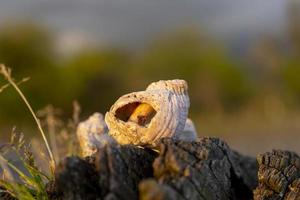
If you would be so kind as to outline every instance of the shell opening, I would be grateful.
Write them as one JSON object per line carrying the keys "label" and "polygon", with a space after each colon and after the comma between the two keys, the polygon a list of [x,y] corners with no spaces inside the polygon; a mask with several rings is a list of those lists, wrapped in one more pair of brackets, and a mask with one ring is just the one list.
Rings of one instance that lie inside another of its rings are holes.
{"label": "shell opening", "polygon": [[156,110],[149,104],[142,102],[131,102],[117,109],[115,113],[115,117],[125,122],[131,121],[141,126],[147,127],[150,123],[152,119],[156,114]]}

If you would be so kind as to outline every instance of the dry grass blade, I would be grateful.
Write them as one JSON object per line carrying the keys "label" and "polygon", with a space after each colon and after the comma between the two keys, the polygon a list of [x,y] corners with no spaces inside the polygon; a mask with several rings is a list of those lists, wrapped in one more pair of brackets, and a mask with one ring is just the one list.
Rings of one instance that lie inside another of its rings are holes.
{"label": "dry grass blade", "polygon": [[[31,77],[26,77],[24,78],[20,81],[17,83],[15,84],[18,85],[19,85],[29,80],[30,78]],[[1,87],[0,88],[0,93],[11,85],[12,84],[7,83],[9,84],[6,84]]]}
{"label": "dry grass blade", "polygon": [[33,117],[42,136],[46,146],[48,152],[50,157],[50,167],[52,174],[54,173],[55,163],[54,157],[50,147],[44,131],[41,125],[40,121],[37,117],[31,106],[23,93],[19,88],[18,85],[13,79],[11,75],[11,69],[2,64],[0,64],[0,72],[9,83],[17,92],[26,105]]}
{"label": "dry grass blade", "polygon": [[44,109],[37,111],[37,115],[42,121],[42,123],[44,126],[43,121],[47,127],[48,131],[49,139],[50,137],[50,142],[54,157],[56,162],[58,162],[60,158],[59,158],[57,141],[56,137],[56,132],[58,128],[58,127],[62,122],[58,119],[57,115],[60,115],[62,111],[61,110],[56,108],[51,105],[49,105],[44,108]]}

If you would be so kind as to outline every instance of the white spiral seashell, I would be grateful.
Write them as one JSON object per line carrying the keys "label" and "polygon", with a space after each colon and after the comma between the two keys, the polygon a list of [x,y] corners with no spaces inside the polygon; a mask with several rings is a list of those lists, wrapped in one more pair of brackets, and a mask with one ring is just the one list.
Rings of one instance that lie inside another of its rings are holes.
{"label": "white spiral seashell", "polygon": [[107,143],[110,143],[114,141],[111,137],[107,134],[108,130],[107,126],[103,118],[103,115],[99,113],[94,113],[94,114],[87,119],[87,120],[80,123],[79,124],[77,128],[77,132],[76,132],[79,142],[81,149],[82,156],[89,156],[97,152],[97,150]]}
{"label": "white spiral seashell", "polygon": [[[184,130],[190,104],[187,90],[189,89],[185,80],[175,80],[168,80],[155,82],[149,85],[145,91],[135,92],[120,97],[106,114],[105,116],[105,120],[109,128],[109,134],[121,144],[133,144],[137,145],[150,144],[154,144],[160,140],[161,138],[170,137],[178,138],[180,133]],[[150,112],[150,114],[146,116],[136,116],[137,120],[132,121],[130,116],[135,112],[135,109],[144,104]]]}

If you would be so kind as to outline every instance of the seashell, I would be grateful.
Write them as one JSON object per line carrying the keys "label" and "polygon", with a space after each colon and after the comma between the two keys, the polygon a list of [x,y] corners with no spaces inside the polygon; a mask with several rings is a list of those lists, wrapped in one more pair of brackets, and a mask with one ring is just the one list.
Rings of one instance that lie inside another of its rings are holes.
{"label": "seashell", "polygon": [[80,123],[79,124],[77,128],[77,132],[76,132],[79,142],[81,149],[82,156],[86,157],[91,155],[95,153],[100,148],[108,143],[115,141],[107,134],[108,130],[107,125],[106,125],[102,114],[98,113],[95,113],[91,116],[87,119],[87,120]]}
{"label": "seashell", "polygon": [[192,120],[188,118],[186,121],[184,129],[181,134],[178,135],[178,139],[180,140],[187,141],[196,141],[198,133],[197,135],[197,133],[196,129]]}
{"label": "seashell", "polygon": [[168,137],[178,138],[184,129],[188,113],[189,105],[190,107],[189,97],[187,92],[188,88],[186,81],[177,79],[175,80],[168,80],[155,82],[150,84],[145,91],[135,92],[120,97],[106,114],[105,116],[105,120],[109,128],[109,134],[121,144],[132,144],[136,145],[151,144],[157,143],[161,138]]}

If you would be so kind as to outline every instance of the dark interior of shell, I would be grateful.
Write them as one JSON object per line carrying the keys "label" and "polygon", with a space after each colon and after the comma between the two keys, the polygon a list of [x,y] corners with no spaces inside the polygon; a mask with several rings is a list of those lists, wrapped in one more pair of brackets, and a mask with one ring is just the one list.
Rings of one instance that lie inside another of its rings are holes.
{"label": "dark interior of shell", "polygon": [[127,104],[117,109],[115,113],[115,117],[125,122],[131,121],[132,122],[136,123],[141,126],[147,127],[150,123],[153,118],[156,114],[157,113],[156,111],[150,104],[142,102],[132,102]]}

